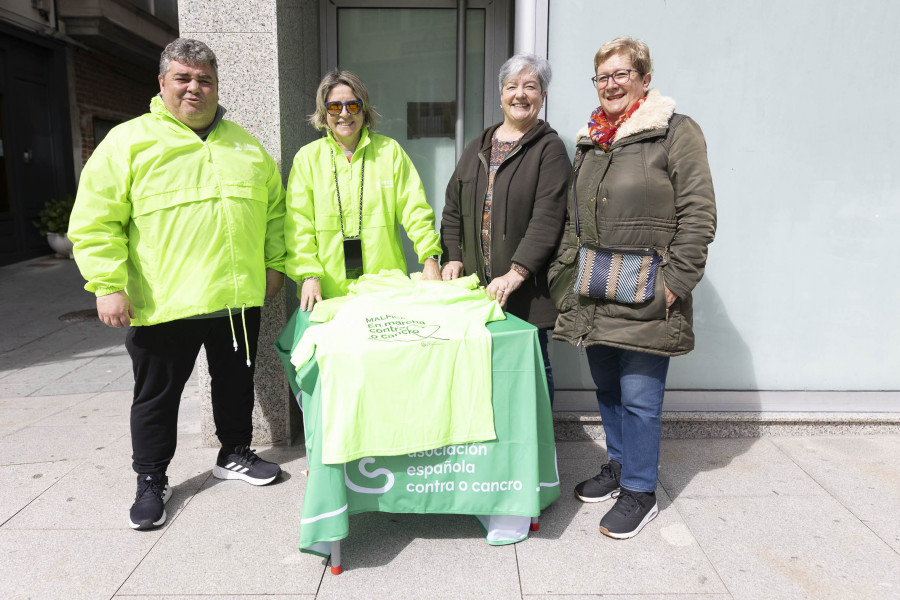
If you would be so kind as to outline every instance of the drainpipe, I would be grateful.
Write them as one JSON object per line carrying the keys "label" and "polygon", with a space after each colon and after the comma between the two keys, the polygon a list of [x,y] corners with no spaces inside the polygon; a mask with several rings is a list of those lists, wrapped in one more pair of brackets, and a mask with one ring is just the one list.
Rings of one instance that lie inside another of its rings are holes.
{"label": "drainpipe", "polygon": [[464,115],[466,91],[466,69],[465,65],[466,55],[466,24],[467,0],[457,0],[457,46],[456,69],[456,112],[455,135],[455,150],[456,162],[458,162],[464,149],[465,127]]}
{"label": "drainpipe", "polygon": [[[514,53],[524,52],[535,54],[544,58],[548,58],[549,0],[515,0],[514,42]],[[546,101],[539,115],[540,119],[546,119]]]}

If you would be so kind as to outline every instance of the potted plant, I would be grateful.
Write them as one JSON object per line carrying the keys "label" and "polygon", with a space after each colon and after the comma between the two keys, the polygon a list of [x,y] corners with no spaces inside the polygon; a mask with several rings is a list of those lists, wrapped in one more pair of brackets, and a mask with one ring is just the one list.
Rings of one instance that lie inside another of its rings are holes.
{"label": "potted plant", "polygon": [[68,194],[65,199],[61,200],[52,199],[46,202],[44,206],[38,214],[38,219],[32,222],[39,230],[42,235],[46,235],[49,244],[59,257],[72,258],[72,243],[68,240],[67,233],[70,215],[76,198]]}

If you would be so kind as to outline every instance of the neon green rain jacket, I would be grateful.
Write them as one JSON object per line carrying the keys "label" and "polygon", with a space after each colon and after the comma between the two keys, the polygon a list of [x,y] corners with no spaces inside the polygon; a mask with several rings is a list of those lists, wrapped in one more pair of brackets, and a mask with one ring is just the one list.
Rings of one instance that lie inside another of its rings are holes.
{"label": "neon green rain jacket", "polygon": [[423,185],[411,160],[396,141],[385,136],[369,133],[367,128],[363,128],[359,144],[349,163],[329,131],[326,136],[301,148],[294,158],[287,189],[287,212],[285,230],[288,252],[285,273],[300,284],[305,277],[316,276],[320,277],[323,299],[346,295],[350,281],[346,277],[341,229],[341,221],[335,189],[336,179],[339,185],[345,235],[352,237],[359,234],[361,167],[365,161],[363,191],[362,248],[365,273],[375,274],[384,269],[399,269],[406,273],[407,269],[398,223],[403,226],[422,264],[429,256],[442,254],[432,209],[427,203]]}
{"label": "neon green rain jacket", "polygon": [[84,288],[100,296],[125,289],[136,313],[131,325],[150,325],[235,307],[263,305],[267,268],[284,271],[284,190],[275,161],[249,133],[233,122],[221,120],[203,142],[193,131],[172,116],[158,95],[151,101],[150,112],[114,128],[100,144],[84,167],[69,228],[76,261],[87,282]]}

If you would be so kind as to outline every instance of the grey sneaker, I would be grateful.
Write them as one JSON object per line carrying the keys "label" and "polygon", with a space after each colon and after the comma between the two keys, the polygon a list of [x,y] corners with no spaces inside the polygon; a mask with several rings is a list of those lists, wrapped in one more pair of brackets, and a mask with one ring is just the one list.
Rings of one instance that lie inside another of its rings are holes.
{"label": "grey sneaker", "polygon": [[620,481],[622,466],[618,461],[612,460],[602,466],[600,473],[593,477],[576,485],[574,492],[577,498],[583,502],[594,503],[606,500],[615,496],[620,488]]}
{"label": "grey sneaker", "polygon": [[129,524],[132,529],[141,530],[147,530],[160,526],[165,523],[167,517],[165,512],[164,505],[171,496],[171,489],[166,476],[157,474],[138,474],[137,479],[137,489],[135,501],[130,509]]}
{"label": "grey sneaker", "polygon": [[657,516],[658,510],[655,493],[649,493],[637,492],[621,488],[615,504],[600,521],[599,529],[601,533],[616,539],[626,539],[636,536],[644,526]]}

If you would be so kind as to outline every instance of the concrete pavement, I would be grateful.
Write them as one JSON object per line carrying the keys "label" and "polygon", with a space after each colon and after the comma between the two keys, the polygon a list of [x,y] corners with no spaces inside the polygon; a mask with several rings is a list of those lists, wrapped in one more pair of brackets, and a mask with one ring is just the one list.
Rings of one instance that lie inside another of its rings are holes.
{"label": "concrete pavement", "polygon": [[445,598],[705,600],[777,598],[843,599],[900,598],[900,435],[864,435],[664,440],[658,494],[661,514],[633,540],[615,541],[598,534],[597,522],[612,503],[582,504],[570,492],[575,483],[594,474],[605,457],[602,441],[558,442],[562,497],[541,516],[541,529],[524,542],[509,546],[489,547],[472,516],[367,514],[351,517],[351,535],[343,544],[344,574],[332,577],[323,559],[297,551],[305,465],[304,446],[260,448],[260,456],[281,463],[285,473],[276,484],[261,488],[211,477],[216,451],[201,444],[199,399],[194,381],[185,392],[180,417],[179,448],[169,474],[174,493],[166,508],[170,518],[163,528],[145,533],[130,530],[125,519],[135,491],[128,426],[131,385],[130,362],[123,346],[125,330],[113,330],[83,316],[94,306],[72,262],[49,257],[0,268],[0,518],[0,597],[48,599],[331,598]]}

